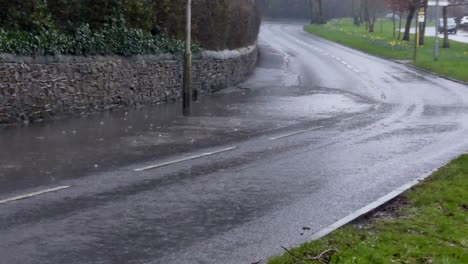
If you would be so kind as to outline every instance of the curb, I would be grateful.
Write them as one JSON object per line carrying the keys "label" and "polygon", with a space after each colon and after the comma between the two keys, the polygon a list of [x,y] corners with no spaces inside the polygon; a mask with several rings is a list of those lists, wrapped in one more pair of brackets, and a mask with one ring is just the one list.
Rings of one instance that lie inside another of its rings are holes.
{"label": "curb", "polygon": [[461,84],[468,86],[468,82],[466,82],[444,75],[433,72],[416,66],[411,64],[393,60],[389,60],[402,65],[405,65],[413,69],[421,71],[425,73],[433,75],[441,78],[455,82]]}
{"label": "curb", "polygon": [[[316,232],[307,238],[308,242],[315,241],[320,239],[342,227],[372,212],[377,210],[381,207],[389,203],[402,194],[415,186],[421,182],[426,179],[439,169],[435,169],[422,176],[415,179],[399,187],[393,191],[380,198],[369,204],[361,208],[339,220],[324,228]],[[257,264],[267,264],[269,260],[262,260]],[[270,258],[275,256],[275,255],[267,257]]]}

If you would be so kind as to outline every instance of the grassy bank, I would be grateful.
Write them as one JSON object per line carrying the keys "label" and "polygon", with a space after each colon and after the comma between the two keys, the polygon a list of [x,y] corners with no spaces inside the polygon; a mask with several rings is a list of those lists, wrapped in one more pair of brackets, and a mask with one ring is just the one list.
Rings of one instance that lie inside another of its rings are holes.
{"label": "grassy bank", "polygon": [[[464,155],[442,168],[425,181],[403,195],[383,211],[367,221],[353,224],[338,230],[320,240],[302,245],[300,248],[293,249],[281,256],[270,260],[269,264],[302,263],[427,263],[468,263],[468,155]],[[309,261],[305,258],[315,258],[323,253],[320,260]]]}
{"label": "grassy bank", "polygon": [[[376,24],[376,33],[367,33],[365,26],[358,27],[354,26],[351,19],[335,19],[324,25],[309,25],[304,27],[306,31],[332,41],[375,55],[390,59],[401,60],[412,60],[414,42],[399,41],[393,38],[393,27],[391,22],[387,21],[381,24]],[[434,37],[426,37],[426,44],[418,49],[418,57],[415,66],[457,79],[468,82],[468,43],[463,43],[451,41],[451,48],[447,49],[440,49],[440,60],[435,62],[433,58]],[[396,37],[398,36],[398,32],[396,32]]]}

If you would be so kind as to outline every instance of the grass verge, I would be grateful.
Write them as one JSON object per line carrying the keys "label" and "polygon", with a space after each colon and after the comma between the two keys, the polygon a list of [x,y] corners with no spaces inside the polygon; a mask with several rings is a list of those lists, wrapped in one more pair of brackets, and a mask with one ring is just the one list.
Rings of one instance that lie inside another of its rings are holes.
{"label": "grass verge", "polygon": [[[396,40],[398,37],[398,31],[393,37],[393,26],[391,22],[387,21],[381,24],[376,24],[376,33],[368,33],[364,26],[357,27],[353,24],[351,19],[335,19],[324,25],[308,25],[304,28],[307,32],[344,45],[375,55],[390,59],[399,60],[412,60],[414,43],[412,39],[410,42]],[[413,64],[418,67],[443,75],[463,81],[468,82],[468,43],[463,43],[450,40],[451,48],[447,49],[440,48],[440,57],[439,61],[435,62],[433,56],[433,50],[435,38],[427,36],[425,45],[419,48],[417,59]],[[442,40],[439,44],[442,45]]]}
{"label": "grass verge", "polygon": [[[468,263],[468,155],[463,155],[439,170],[426,180],[401,196],[394,202],[387,205],[386,210],[379,212],[368,220],[354,223],[342,228],[319,240],[304,244],[300,248],[293,249],[281,256],[270,259],[269,264],[306,263],[421,263],[440,263],[444,264],[455,263]],[[316,258],[321,255],[320,260],[304,260],[307,259]]]}

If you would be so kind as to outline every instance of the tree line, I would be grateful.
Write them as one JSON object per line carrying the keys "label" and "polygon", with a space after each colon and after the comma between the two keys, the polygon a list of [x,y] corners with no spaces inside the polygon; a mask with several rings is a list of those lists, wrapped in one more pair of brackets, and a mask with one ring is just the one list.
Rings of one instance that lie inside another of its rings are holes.
{"label": "tree line", "polygon": [[[390,14],[393,22],[394,37],[402,40],[409,41],[410,37],[410,32],[413,20],[416,15],[418,10],[424,11],[427,17],[428,11],[428,0],[259,0],[261,10],[264,16],[271,17],[294,17],[307,18],[313,24],[322,24],[331,18],[344,17],[352,17],[356,25],[358,26],[364,23],[369,33],[374,32],[377,19]],[[419,24],[420,37],[419,42],[423,45],[425,40],[426,18],[424,22]],[[450,5],[461,5],[468,4],[468,0],[449,0]],[[453,12],[458,11],[459,16],[462,9],[455,9],[454,7]],[[448,13],[446,6],[445,13],[445,21]],[[466,10],[464,15],[468,15],[468,6]],[[404,25],[403,35],[400,34]]]}

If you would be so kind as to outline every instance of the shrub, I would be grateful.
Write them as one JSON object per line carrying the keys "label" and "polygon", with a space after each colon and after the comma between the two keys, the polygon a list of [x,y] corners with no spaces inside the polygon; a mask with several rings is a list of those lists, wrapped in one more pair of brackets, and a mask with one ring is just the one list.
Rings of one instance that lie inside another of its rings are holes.
{"label": "shrub", "polygon": [[121,8],[121,0],[47,0],[47,7],[56,25],[65,30],[71,31],[83,24],[88,24],[92,28],[98,28],[108,22],[110,18],[116,16]]}
{"label": "shrub", "polygon": [[16,30],[23,30],[32,31],[36,30],[49,19],[47,8],[44,0],[0,0],[0,22],[3,28],[11,29]]}
{"label": "shrub", "polygon": [[[110,22],[103,25],[101,29],[93,30],[88,24],[84,24],[76,29],[74,33],[66,33],[55,28],[42,28],[34,33],[23,31],[12,31],[0,30],[0,52],[10,53],[20,55],[52,55],[61,54],[84,55],[122,55],[127,56],[141,54],[182,53],[184,48],[183,41],[170,38],[163,34],[155,36],[140,29],[133,29],[126,27],[126,20],[122,17],[118,19],[114,18]],[[194,45],[193,48],[195,54],[201,50],[199,46]]]}
{"label": "shrub", "polygon": [[[3,29],[0,35],[0,52],[35,55],[64,53],[79,54],[117,54],[128,55],[141,53],[180,52],[183,46],[181,42],[172,39],[164,35],[160,36],[151,36],[160,34],[160,27],[167,35],[177,38],[184,39],[186,0],[23,0],[0,0],[0,25]],[[233,49],[253,44],[257,38],[260,22],[260,17],[255,1],[249,0],[193,0],[193,35],[194,41],[209,49]]]}
{"label": "shrub", "polygon": [[[218,50],[223,49],[233,49],[253,44],[256,41],[259,30],[260,22],[260,15],[255,1],[249,0],[219,0],[215,1],[211,0],[195,0],[193,3],[193,38],[205,48]],[[173,0],[169,7],[165,7],[171,11],[157,15],[159,24],[171,35],[182,38],[185,27],[185,0]]]}
{"label": "shrub", "polygon": [[130,0],[125,0],[123,7],[123,13],[130,27],[140,29],[149,32],[156,26],[156,7],[155,0],[142,0],[138,1]]}
{"label": "shrub", "polygon": [[70,0],[47,0],[48,9],[51,14],[54,21],[58,25],[63,29],[70,31],[83,24],[88,24],[93,29],[102,27],[112,19],[123,15],[128,23],[129,27],[134,28],[141,29],[149,32],[156,24],[156,4],[155,0]]}

